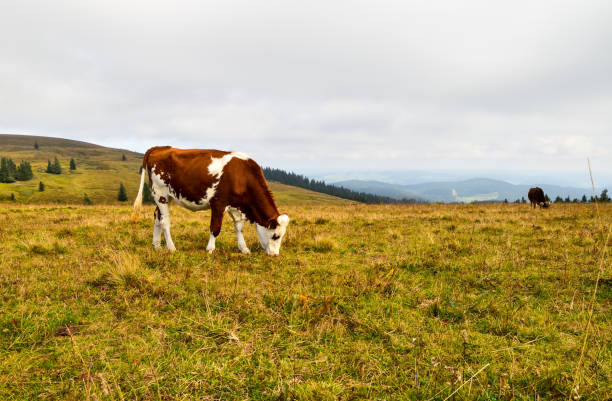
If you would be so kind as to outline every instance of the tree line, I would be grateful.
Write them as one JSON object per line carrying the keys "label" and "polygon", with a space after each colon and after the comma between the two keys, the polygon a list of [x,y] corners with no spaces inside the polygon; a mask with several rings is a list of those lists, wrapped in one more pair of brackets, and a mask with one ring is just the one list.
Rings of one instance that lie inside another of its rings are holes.
{"label": "tree line", "polygon": [[[568,196],[564,198],[558,196],[552,201],[546,193],[545,196],[545,201],[549,202],[558,203],[585,203],[600,202],[604,203],[611,202],[612,200],[608,194],[608,189],[603,189],[600,195],[590,196],[588,199],[586,195],[582,195],[581,199],[576,198],[572,199]],[[523,196],[521,199],[517,199],[514,203],[526,203],[526,200]],[[508,203],[506,199],[504,202]]]}
{"label": "tree line", "polygon": [[397,199],[389,197],[360,192],[353,191],[344,187],[327,184],[323,181],[319,181],[300,175],[282,170],[265,167],[263,172],[266,179],[318,192],[323,193],[341,198],[368,204],[376,204],[380,203],[387,204],[394,204],[417,203],[415,199]]}

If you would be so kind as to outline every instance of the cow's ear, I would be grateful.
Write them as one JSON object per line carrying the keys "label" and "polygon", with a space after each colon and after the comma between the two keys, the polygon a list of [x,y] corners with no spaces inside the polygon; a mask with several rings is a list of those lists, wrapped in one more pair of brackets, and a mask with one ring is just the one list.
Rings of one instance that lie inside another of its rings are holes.
{"label": "cow's ear", "polygon": [[269,219],[266,226],[269,229],[275,229],[278,225],[278,223],[276,218],[271,218],[273,219]]}

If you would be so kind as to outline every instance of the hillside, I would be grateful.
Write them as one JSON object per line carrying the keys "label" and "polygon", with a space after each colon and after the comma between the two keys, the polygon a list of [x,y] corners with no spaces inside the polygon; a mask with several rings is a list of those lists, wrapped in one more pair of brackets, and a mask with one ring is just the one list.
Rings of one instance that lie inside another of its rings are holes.
{"label": "hillside", "polygon": [[[139,180],[139,171],[143,155],[139,153],[121,149],[109,148],[85,142],[56,138],[21,135],[0,135],[0,157],[9,157],[17,164],[22,160],[31,162],[34,178],[29,181],[20,181],[13,183],[0,183],[0,199],[8,199],[13,193],[17,203],[82,203],[85,193],[94,204],[105,204],[120,203],[116,200],[120,182],[125,185],[128,196],[126,204],[130,204],[138,190]],[[349,202],[335,197],[286,185],[271,183],[271,187],[280,205],[289,204],[344,204]],[[45,173],[48,160],[53,161],[56,156],[62,165],[62,175]],[[75,161],[78,169],[69,171],[69,162],[72,157]],[[45,184],[45,192],[38,192],[39,181]],[[33,148],[36,142],[39,149]]]}
{"label": "hillside", "polygon": [[461,202],[484,201],[502,201],[506,199],[513,201],[522,197],[527,197],[527,192],[531,186],[540,186],[552,200],[557,196],[564,198],[568,196],[572,199],[576,198],[580,199],[584,195],[590,197],[593,193],[588,189],[535,183],[531,185],[515,185],[504,181],[485,178],[475,178],[470,180],[433,182],[409,185],[401,185],[375,181],[354,180],[334,182],[333,185],[343,186],[352,190],[365,192],[397,198],[412,197],[419,198],[434,202]]}

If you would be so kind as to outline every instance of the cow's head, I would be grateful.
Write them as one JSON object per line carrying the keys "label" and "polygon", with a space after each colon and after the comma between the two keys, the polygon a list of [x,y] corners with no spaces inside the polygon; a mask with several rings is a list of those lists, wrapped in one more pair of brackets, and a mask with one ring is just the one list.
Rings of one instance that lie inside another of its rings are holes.
{"label": "cow's head", "polygon": [[286,214],[282,214],[276,218],[268,221],[265,227],[256,223],[255,225],[260,244],[268,256],[278,256],[282,240],[290,220]]}
{"label": "cow's head", "polygon": [[549,208],[550,204],[550,202],[546,201],[545,202],[541,202],[539,203],[542,208]]}

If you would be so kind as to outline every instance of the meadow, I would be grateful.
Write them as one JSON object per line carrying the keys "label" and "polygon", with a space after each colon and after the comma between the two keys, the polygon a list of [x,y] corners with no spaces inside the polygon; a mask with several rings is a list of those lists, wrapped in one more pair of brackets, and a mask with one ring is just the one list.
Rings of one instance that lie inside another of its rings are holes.
{"label": "meadow", "polygon": [[266,257],[258,247],[253,227],[244,228],[251,255],[238,254],[231,220],[226,216],[215,254],[204,252],[208,236],[209,212],[192,213],[177,207],[172,208],[172,233],[178,252],[154,251],[151,245],[153,208],[148,206],[138,222],[132,222],[130,206],[3,205],[0,209],[0,307],[0,398],[19,400],[45,399],[88,400],[220,400],[271,399],[275,400],[438,399],[522,400],[557,399],[603,400],[612,398],[612,284],[609,255],[601,255],[612,243],[607,234],[612,221],[612,205],[600,205],[599,218],[594,205],[563,204],[538,212],[520,204],[367,206],[359,204],[280,204],[292,218],[279,258]]}

